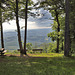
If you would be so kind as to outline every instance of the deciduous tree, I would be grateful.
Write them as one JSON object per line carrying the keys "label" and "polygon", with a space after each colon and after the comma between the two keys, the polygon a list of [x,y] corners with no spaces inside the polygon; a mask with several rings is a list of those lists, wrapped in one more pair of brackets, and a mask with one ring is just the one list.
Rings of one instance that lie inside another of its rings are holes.
{"label": "deciduous tree", "polygon": [[65,56],[69,56],[70,46],[71,48],[70,43],[70,35],[69,22],[69,0],[65,0],[65,15],[66,13],[65,18],[65,39],[64,48],[65,46],[64,50],[64,54]]}

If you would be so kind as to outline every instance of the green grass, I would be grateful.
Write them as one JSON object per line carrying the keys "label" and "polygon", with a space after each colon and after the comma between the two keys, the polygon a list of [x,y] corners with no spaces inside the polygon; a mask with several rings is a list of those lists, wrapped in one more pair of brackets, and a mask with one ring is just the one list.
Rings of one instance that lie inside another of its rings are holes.
{"label": "green grass", "polygon": [[11,56],[7,57],[9,56],[1,57],[0,55],[0,75],[75,75],[75,57],[71,57],[67,58],[69,57],[64,57],[63,54],[50,53],[46,54],[47,53],[44,53],[40,54],[29,54],[30,57],[19,57]]}

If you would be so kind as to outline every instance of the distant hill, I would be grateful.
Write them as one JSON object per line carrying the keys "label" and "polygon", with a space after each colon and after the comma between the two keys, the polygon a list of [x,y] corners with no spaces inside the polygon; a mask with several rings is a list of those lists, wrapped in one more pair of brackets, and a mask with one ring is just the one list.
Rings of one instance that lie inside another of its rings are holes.
{"label": "distant hill", "polygon": [[[28,30],[27,35],[27,42],[29,42],[33,44],[33,46],[36,42],[39,46],[40,44],[46,42],[44,43],[49,43],[51,41],[50,38],[47,37],[47,34],[53,30],[50,28],[46,29],[38,29]],[[13,50],[14,48],[14,50],[18,48],[18,43],[17,32],[15,31],[5,31],[4,34],[4,38],[5,48],[9,50]],[[22,42],[24,39],[24,30],[22,30],[21,32],[22,38]],[[1,43],[0,41],[0,45],[1,47]],[[0,38],[0,40],[1,40],[1,39]]]}

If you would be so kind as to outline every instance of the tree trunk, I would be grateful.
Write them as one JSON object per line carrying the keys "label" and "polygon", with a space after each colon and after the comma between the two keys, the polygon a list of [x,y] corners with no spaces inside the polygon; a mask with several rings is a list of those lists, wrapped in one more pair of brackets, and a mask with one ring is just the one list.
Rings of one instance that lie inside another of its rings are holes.
{"label": "tree trunk", "polygon": [[56,15],[55,13],[56,17],[56,18],[58,26],[57,30],[58,32],[57,43],[57,48],[56,53],[59,53],[59,40],[60,42],[59,38],[60,26],[59,20],[58,17],[58,13],[56,9],[55,11]]}
{"label": "tree trunk", "polygon": [[18,35],[18,43],[19,41],[20,53],[22,57],[23,55],[22,51],[23,51],[21,39],[20,29],[18,16],[18,0],[16,0],[16,22]]}
{"label": "tree trunk", "polygon": [[1,45],[3,49],[4,47],[4,42],[3,35],[3,31],[2,20],[2,16],[1,5],[1,0],[0,1],[0,20],[1,32]]}
{"label": "tree trunk", "polygon": [[63,51],[63,45],[64,47],[63,42],[63,38],[62,40],[62,48],[61,48]]}
{"label": "tree trunk", "polygon": [[28,0],[26,0],[26,4],[25,8],[26,6],[25,11],[25,32],[24,43],[24,49],[25,55],[27,55],[26,50],[26,45],[27,33],[27,10],[28,4]]}
{"label": "tree trunk", "polygon": [[66,8],[65,7],[66,11],[65,22],[65,37],[64,50],[64,56],[69,56],[70,46],[70,36],[69,23],[69,0],[65,0],[65,4]]}

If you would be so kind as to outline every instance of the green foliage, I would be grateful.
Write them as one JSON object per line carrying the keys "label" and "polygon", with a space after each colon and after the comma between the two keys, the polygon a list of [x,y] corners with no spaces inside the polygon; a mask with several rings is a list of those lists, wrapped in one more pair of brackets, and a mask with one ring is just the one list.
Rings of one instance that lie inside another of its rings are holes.
{"label": "green foliage", "polygon": [[[25,19],[25,10],[26,0],[20,0],[19,3],[19,4],[21,8],[20,10],[19,8],[19,17],[23,19]],[[31,13],[33,2],[32,0],[28,0],[28,11],[26,12]]]}
{"label": "green foliage", "polygon": [[[5,1],[2,0],[2,10],[3,14],[2,12],[3,16],[2,14],[3,22],[9,21],[15,19],[16,7],[16,5],[15,0],[3,0]],[[19,11],[18,9],[19,15],[17,16],[24,19],[25,17],[25,8],[26,0],[18,0],[18,5]],[[29,0],[29,2],[28,6],[31,6],[33,3],[33,1],[31,0]],[[27,8],[29,9],[28,13],[31,9],[31,8]]]}
{"label": "green foliage", "polygon": [[32,43],[27,43],[26,46],[27,50],[32,50]]}
{"label": "green foliage", "polygon": [[70,33],[71,45],[71,50],[70,53],[71,51],[74,55],[75,51],[75,16],[74,18],[75,14],[75,0],[71,0],[70,3],[70,14],[69,15],[70,21],[69,25],[70,23]]}
{"label": "green foliage", "polygon": [[[52,29],[55,31],[48,33],[48,35],[47,36],[53,39],[51,40],[53,41],[57,40],[58,37],[60,40],[64,39],[64,33],[65,21],[64,17],[60,16],[59,18],[60,26],[60,32],[57,31],[58,26],[56,21],[54,19],[54,23],[50,25],[52,25]],[[59,34],[59,38],[58,36]]]}
{"label": "green foliage", "polygon": [[[43,53],[55,53],[57,48],[57,42],[55,40],[54,42],[46,43],[42,43],[40,46],[41,49],[43,49]],[[60,41],[59,49],[59,53],[61,53],[63,51],[64,47],[63,48],[64,42],[62,41]]]}
{"label": "green foliage", "polygon": [[[8,1],[5,0],[4,4],[3,2],[2,4],[2,8],[3,6],[2,11],[2,21],[5,22],[11,20],[13,20],[15,15],[14,14],[14,9],[15,3],[12,2],[12,0]],[[13,4],[13,8],[12,6]]]}
{"label": "green foliage", "polygon": [[57,32],[54,31],[49,33],[46,35],[52,39],[52,41],[55,41],[57,38]]}
{"label": "green foliage", "polygon": [[15,50],[11,53],[18,54],[19,53],[18,50]]}
{"label": "green foliage", "polygon": [[6,50],[8,51],[4,54],[7,55],[5,54],[12,55],[14,55],[12,54],[16,55],[21,53],[17,50]]}
{"label": "green foliage", "polygon": [[[43,53],[55,53],[57,48],[57,47],[56,43],[57,45],[56,40],[55,42],[47,43],[42,43],[40,46],[41,49],[43,49]],[[61,44],[59,46],[59,52],[61,53],[63,51],[62,48],[63,50],[62,46],[63,42],[61,42]]]}
{"label": "green foliage", "polygon": [[7,50],[7,54],[9,51],[10,50]]}
{"label": "green foliage", "polygon": [[56,51],[56,42],[52,42],[50,43],[49,44],[48,49],[47,49],[49,53],[53,52],[54,54]]}

